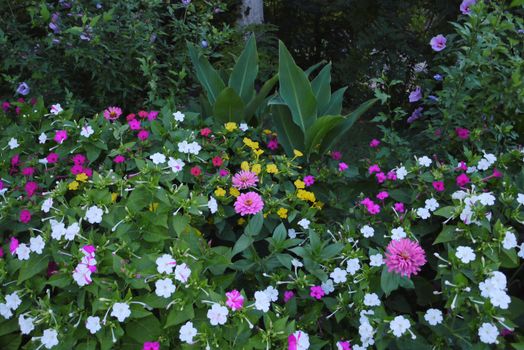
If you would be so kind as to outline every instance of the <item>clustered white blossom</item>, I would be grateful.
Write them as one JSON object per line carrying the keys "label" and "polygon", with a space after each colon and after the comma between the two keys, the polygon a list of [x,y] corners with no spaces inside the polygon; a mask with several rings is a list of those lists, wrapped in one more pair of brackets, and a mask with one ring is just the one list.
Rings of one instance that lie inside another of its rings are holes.
{"label": "clustered white blossom", "polygon": [[493,306],[498,307],[502,309],[507,309],[511,301],[510,297],[506,292],[507,281],[506,276],[502,273],[498,271],[494,271],[489,278],[479,283],[479,288],[481,292],[481,297],[488,298]]}

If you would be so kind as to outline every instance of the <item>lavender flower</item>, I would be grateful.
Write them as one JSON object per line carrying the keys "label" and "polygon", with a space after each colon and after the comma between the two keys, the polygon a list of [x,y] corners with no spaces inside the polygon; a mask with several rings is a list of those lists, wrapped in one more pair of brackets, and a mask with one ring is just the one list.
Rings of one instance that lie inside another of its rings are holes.
{"label": "lavender flower", "polygon": [[30,93],[30,89],[27,83],[25,82],[21,82],[16,91],[18,93],[25,96],[29,94]]}
{"label": "lavender flower", "polygon": [[409,102],[412,103],[419,101],[421,98],[422,100],[422,91],[420,86],[417,86],[415,90],[410,93],[409,98]]}
{"label": "lavender flower", "polygon": [[208,46],[208,42],[206,40],[202,40],[201,43],[201,47],[203,48],[207,48]]}
{"label": "lavender flower", "polygon": [[446,48],[446,44],[447,40],[443,35],[439,34],[431,39],[430,44],[433,50],[438,52],[441,51]]}
{"label": "lavender flower", "polygon": [[188,6],[191,2],[191,0],[182,0],[182,4],[186,6]]}
{"label": "lavender flower", "polygon": [[432,77],[437,81],[441,81],[443,80],[443,76],[439,74],[436,74]]}
{"label": "lavender flower", "polygon": [[411,115],[407,120],[407,122],[411,124],[412,123],[416,120],[422,117],[422,115],[423,107],[417,107],[419,108],[415,109]]}

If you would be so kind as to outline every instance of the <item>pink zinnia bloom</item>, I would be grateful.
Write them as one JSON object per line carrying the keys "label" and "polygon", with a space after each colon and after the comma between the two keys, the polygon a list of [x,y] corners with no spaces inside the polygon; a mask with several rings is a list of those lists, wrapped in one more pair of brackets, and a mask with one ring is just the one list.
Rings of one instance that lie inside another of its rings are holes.
{"label": "pink zinnia bloom", "polygon": [[138,133],[138,138],[142,141],[143,141],[147,140],[149,136],[149,132],[146,130],[140,130]]}
{"label": "pink zinnia bloom", "polygon": [[315,181],[315,180],[314,176],[310,175],[308,175],[304,177],[303,181],[305,185],[305,186],[309,187],[313,185]]}
{"label": "pink zinnia bloom", "polygon": [[342,157],[342,155],[340,151],[332,151],[331,154],[332,159],[336,160],[340,160]]}
{"label": "pink zinnia bloom", "polygon": [[117,155],[113,160],[114,162],[118,164],[119,163],[123,163],[125,161],[125,157],[121,155]]}
{"label": "pink zinnia bloom", "polygon": [[28,197],[32,197],[34,195],[38,188],[38,184],[36,182],[28,181],[25,186],[25,190],[27,194]]}
{"label": "pink zinnia bloom", "polygon": [[138,116],[141,118],[147,118],[149,114],[147,111],[144,111],[142,110],[138,112]]}
{"label": "pink zinnia bloom", "polygon": [[126,118],[126,119],[128,122],[135,119],[136,117],[137,116],[133,113],[131,113],[127,115]]}
{"label": "pink zinnia bloom", "polygon": [[22,175],[27,176],[28,176],[28,177],[33,175],[35,171],[35,168],[31,167],[27,167],[23,169],[22,170]]}
{"label": "pink zinnia bloom", "polygon": [[247,188],[256,186],[257,182],[259,181],[257,176],[256,173],[243,170],[233,176],[232,181],[233,186],[238,189],[247,189]]}
{"label": "pink zinnia bloom", "polygon": [[446,44],[447,40],[443,35],[439,34],[431,39],[430,44],[433,50],[438,52],[441,51],[446,48]]}
{"label": "pink zinnia bloom", "polygon": [[108,107],[103,113],[105,119],[110,120],[115,120],[119,118],[122,114],[122,112],[121,108],[112,106],[110,107]]}
{"label": "pink zinnia bloom", "polygon": [[388,192],[384,191],[381,192],[377,194],[377,198],[380,200],[383,200],[389,197],[389,196]]}
{"label": "pink zinnia bloom", "polygon": [[320,300],[325,294],[325,293],[321,286],[314,286],[310,287],[310,296],[318,300]]}
{"label": "pink zinnia bloom", "polygon": [[23,209],[22,211],[21,209],[19,220],[23,223],[28,223],[31,219],[31,214],[29,210],[25,209]]}
{"label": "pink zinnia bloom", "polygon": [[465,15],[469,15],[471,12],[471,6],[476,4],[476,0],[463,0],[461,4],[460,5],[460,9],[461,13]]}
{"label": "pink zinnia bloom", "polygon": [[50,164],[56,163],[57,162],[59,157],[57,153],[50,153],[46,158],[47,162]]}
{"label": "pink zinnia bloom", "polygon": [[443,181],[433,181],[432,186],[433,184],[434,189],[439,192],[443,192],[445,190],[444,183]]}
{"label": "pink zinnia bloom", "polygon": [[397,175],[395,170],[392,170],[387,173],[387,179],[392,181],[396,181],[397,179]]}
{"label": "pink zinnia bloom", "polygon": [[386,178],[386,175],[382,172],[378,172],[380,173],[376,173],[375,175],[378,183],[380,184],[384,182],[385,182]]}
{"label": "pink zinnia bloom", "polygon": [[338,342],[337,343],[337,349],[340,350],[351,350],[351,346],[349,341],[340,341]]}
{"label": "pink zinnia bloom", "polygon": [[279,144],[278,143],[277,139],[274,138],[270,140],[267,145],[268,149],[273,150],[273,151],[278,149]]}
{"label": "pink zinnia bloom", "polygon": [[76,154],[72,159],[74,164],[77,165],[83,165],[85,163],[86,159],[86,157],[84,155],[80,154]]}
{"label": "pink zinnia bloom", "polygon": [[372,139],[370,142],[369,146],[372,148],[375,148],[379,146],[380,145],[380,141],[376,139]]}
{"label": "pink zinnia bloom", "polygon": [[216,156],[212,158],[212,162],[213,166],[218,167],[220,167],[223,163],[223,161],[221,157],[220,156]]}
{"label": "pink zinnia bloom", "polygon": [[73,175],[77,175],[83,173],[84,171],[84,169],[82,165],[74,165],[70,170]]}
{"label": "pink zinnia bloom", "polygon": [[14,155],[11,159],[11,166],[15,167],[19,165],[20,161],[20,157],[19,154]]}
{"label": "pink zinnia bloom", "polygon": [[404,203],[400,202],[398,202],[394,204],[394,207],[395,211],[400,212],[398,213],[403,213],[405,210]]}
{"label": "pink zinnia bloom", "polygon": [[348,169],[348,165],[344,162],[340,162],[338,168],[339,171],[342,172]]}
{"label": "pink zinnia bloom", "polygon": [[456,132],[457,137],[463,140],[465,140],[469,138],[470,132],[468,129],[464,128],[461,128],[459,127],[455,129],[455,134]]}
{"label": "pink zinnia bloom", "polygon": [[199,166],[195,166],[190,169],[190,173],[194,176],[197,177],[201,175],[202,171]]}
{"label": "pink zinnia bloom", "polygon": [[388,268],[388,272],[394,272],[403,276],[411,277],[411,275],[417,275],[420,270],[420,267],[426,263],[425,252],[418,243],[406,238],[398,240],[392,240],[387,247],[385,264]]}
{"label": "pink zinnia bloom", "polygon": [[141,122],[140,121],[136,119],[133,119],[129,121],[128,124],[131,130],[140,130],[141,126]]}
{"label": "pink zinnia bloom", "polygon": [[458,186],[462,187],[468,184],[470,181],[469,177],[465,174],[463,173],[456,177],[456,182]]}
{"label": "pink zinnia bloom", "polygon": [[209,128],[204,128],[200,130],[200,132],[201,136],[206,137],[208,137],[212,132],[213,131]]}
{"label": "pink zinnia bloom", "polygon": [[151,111],[149,112],[147,117],[149,121],[153,121],[153,120],[157,119],[157,117],[159,113],[158,111]]}
{"label": "pink zinnia bloom", "polygon": [[284,302],[286,303],[294,297],[294,292],[292,291],[285,291],[284,294]]}
{"label": "pink zinnia bloom", "polygon": [[226,303],[226,305],[232,309],[234,311],[239,310],[243,307],[244,299],[244,298],[238,290],[233,290],[225,294],[227,298]]}
{"label": "pink zinnia bloom", "polygon": [[225,177],[229,175],[229,171],[226,169],[221,169],[219,170],[219,174],[221,177]]}
{"label": "pink zinnia bloom", "polygon": [[255,192],[247,192],[249,193],[240,194],[237,198],[234,204],[235,209],[236,213],[241,214],[239,215],[243,216],[251,214],[256,214],[262,210],[264,206],[264,203],[261,196]]}
{"label": "pink zinnia bloom", "polygon": [[143,345],[143,346],[142,350],[160,350],[160,343],[158,342],[145,342]]}
{"label": "pink zinnia bloom", "polygon": [[61,144],[62,143],[66,140],[68,136],[67,135],[67,131],[65,130],[57,130],[55,133],[54,139],[57,143]]}
{"label": "pink zinnia bloom", "polygon": [[368,169],[368,173],[370,174],[372,174],[376,173],[381,172],[381,171],[380,167],[376,164],[371,165]]}
{"label": "pink zinnia bloom", "polygon": [[9,245],[10,252],[13,256],[15,252],[19,245],[19,241],[15,237],[11,237],[10,242],[10,247]]}

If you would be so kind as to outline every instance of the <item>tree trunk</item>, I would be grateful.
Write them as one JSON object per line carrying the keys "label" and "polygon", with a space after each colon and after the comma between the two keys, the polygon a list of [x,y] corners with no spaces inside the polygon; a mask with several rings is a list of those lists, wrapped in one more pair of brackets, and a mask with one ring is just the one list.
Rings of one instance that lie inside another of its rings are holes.
{"label": "tree trunk", "polygon": [[264,20],[263,5],[263,0],[242,0],[241,11],[240,17],[238,21],[239,26],[245,26],[253,24],[262,24]]}

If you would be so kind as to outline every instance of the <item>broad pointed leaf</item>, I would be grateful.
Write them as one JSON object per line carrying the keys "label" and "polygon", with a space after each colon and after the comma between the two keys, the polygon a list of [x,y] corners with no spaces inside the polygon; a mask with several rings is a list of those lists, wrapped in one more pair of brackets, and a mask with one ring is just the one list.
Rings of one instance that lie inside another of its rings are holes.
{"label": "broad pointed leaf", "polygon": [[218,96],[215,104],[213,113],[215,118],[220,122],[224,123],[229,122],[241,122],[244,118],[245,106],[242,100],[235,91],[231,88],[227,86]]}
{"label": "broad pointed leaf", "polygon": [[217,98],[221,91],[225,88],[225,84],[219,74],[211,65],[208,60],[199,53],[196,47],[190,43],[187,44],[189,55],[192,62],[196,72],[197,78],[202,85],[206,92],[211,105],[214,105]]}
{"label": "broad pointed leaf", "polygon": [[327,109],[329,105],[331,97],[331,62],[322,69],[312,82],[312,88],[314,93],[317,100],[318,108],[318,115],[324,115],[324,113]]}
{"label": "broad pointed leaf", "polygon": [[319,147],[326,136],[328,132],[329,132],[338,125],[345,120],[343,116],[323,116],[315,121],[315,123],[306,131],[305,140],[305,147],[306,155],[309,157],[310,154],[318,150],[318,146]]}
{"label": "broad pointed leaf", "polygon": [[236,93],[240,96],[246,105],[252,98],[254,94],[254,83],[258,73],[258,57],[255,36],[252,34],[246,44],[246,46],[235,65],[229,79],[228,86],[234,89]]}
{"label": "broad pointed leaf", "polygon": [[340,115],[342,111],[343,96],[348,87],[344,87],[337,90],[331,95],[329,103],[326,109],[322,114],[329,115]]}
{"label": "broad pointed leaf", "polygon": [[271,109],[275,128],[278,136],[278,140],[288,155],[293,157],[293,149],[304,151],[304,138],[302,130],[293,122],[291,114],[288,107],[284,105],[273,105]]}
{"label": "broad pointed leaf", "polygon": [[279,78],[277,74],[267,81],[266,81],[258,93],[247,105],[245,111],[245,121],[249,121],[266,98],[273,89]]}

